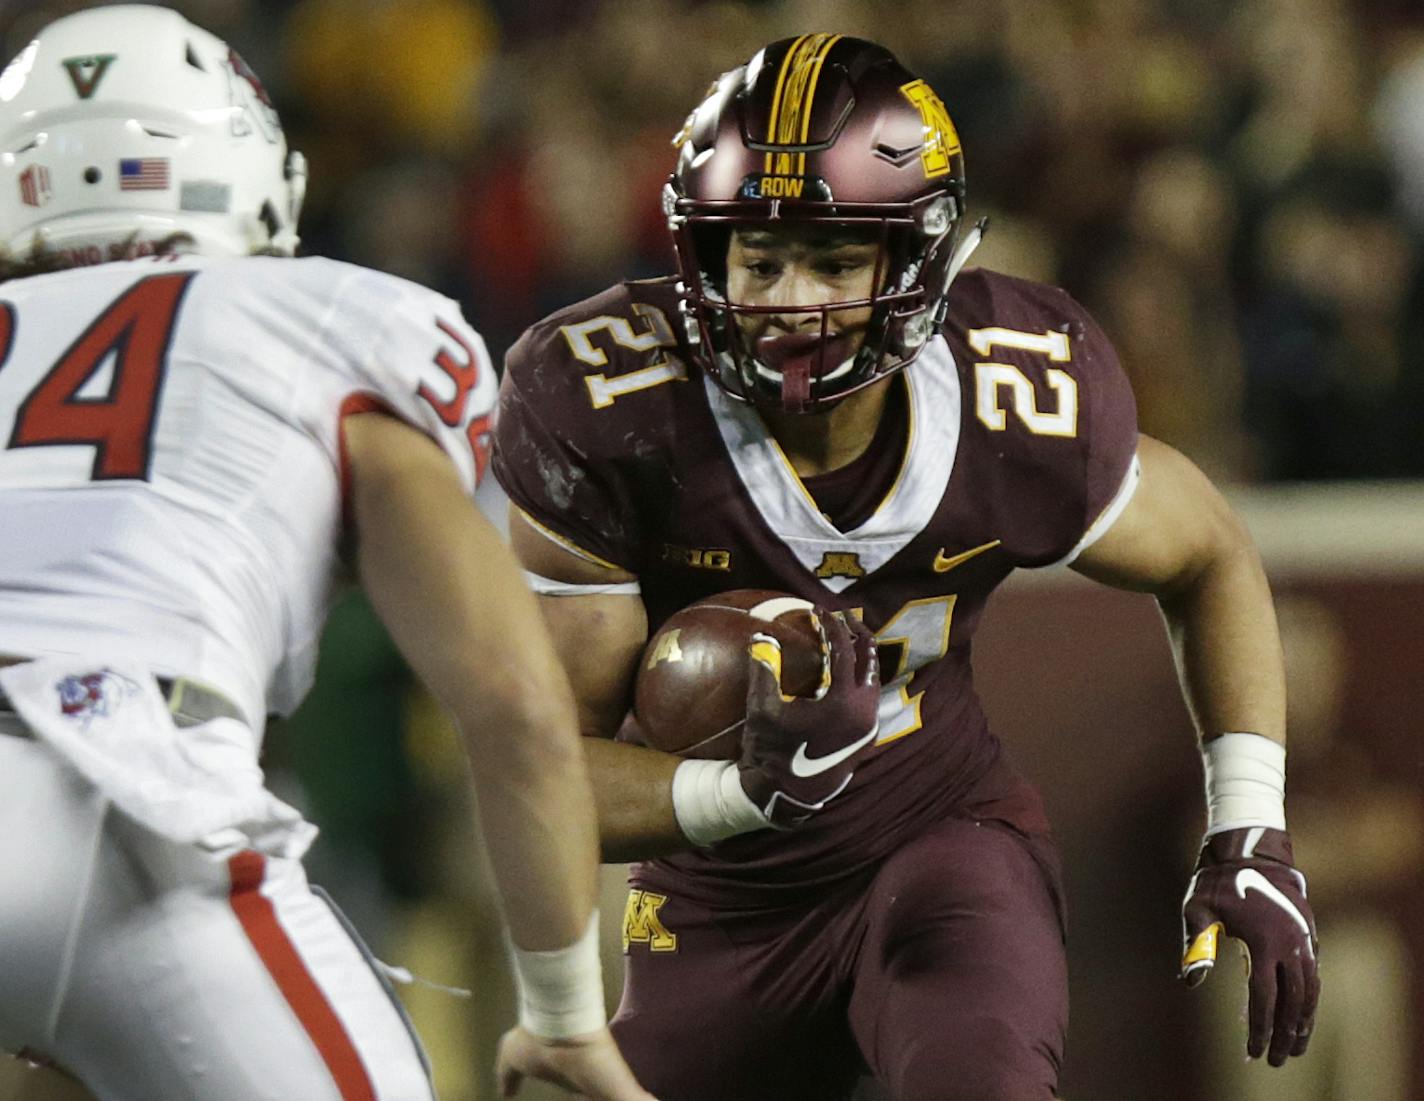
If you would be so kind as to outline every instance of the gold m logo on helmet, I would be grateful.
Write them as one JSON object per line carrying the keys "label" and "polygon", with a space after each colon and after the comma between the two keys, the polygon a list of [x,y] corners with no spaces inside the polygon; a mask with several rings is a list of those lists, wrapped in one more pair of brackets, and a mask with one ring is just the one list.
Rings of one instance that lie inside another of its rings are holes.
{"label": "gold m logo on helmet", "polygon": [[667,901],[667,896],[635,889],[631,889],[625,907],[622,938],[623,949],[626,954],[633,943],[648,944],[652,952],[672,952],[677,950],[677,936],[664,926],[659,916],[659,911]]}
{"label": "gold m logo on helmet", "polygon": [[925,143],[921,155],[922,165],[927,179],[945,175],[951,171],[951,157],[961,152],[961,146],[957,132],[942,101],[925,81],[918,79],[901,87],[901,91],[919,111],[925,130]]}
{"label": "gold m logo on helmet", "polygon": [[860,562],[858,553],[850,552],[825,552],[821,562],[814,572],[817,577],[825,578],[841,576],[852,578],[859,578],[865,576],[865,571]]}

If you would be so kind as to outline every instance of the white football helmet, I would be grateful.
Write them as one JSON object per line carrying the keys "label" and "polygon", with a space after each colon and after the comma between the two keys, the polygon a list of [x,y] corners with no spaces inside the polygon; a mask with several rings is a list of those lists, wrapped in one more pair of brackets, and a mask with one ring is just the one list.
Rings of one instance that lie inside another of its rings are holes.
{"label": "white football helmet", "polygon": [[291,254],[298,244],[297,222],[306,186],[305,158],[289,150],[278,117],[259,79],[227,44],[169,9],[128,3],[83,11],[49,24],[0,74],[0,245],[12,259],[25,260],[38,251],[55,251],[65,265],[101,262],[146,252],[175,233],[191,235],[200,254],[243,255],[262,250]]}

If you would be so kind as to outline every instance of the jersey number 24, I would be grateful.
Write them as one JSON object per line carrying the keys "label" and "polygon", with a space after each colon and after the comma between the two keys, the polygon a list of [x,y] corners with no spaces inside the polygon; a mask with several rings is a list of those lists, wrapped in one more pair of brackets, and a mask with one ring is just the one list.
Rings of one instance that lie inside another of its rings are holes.
{"label": "jersey number 24", "polygon": [[[87,445],[96,449],[90,477],[94,480],[130,479],[148,480],[153,432],[174,325],[184,295],[195,271],[152,276],[136,283],[109,305],[66,351],[19,405],[8,448]],[[17,323],[12,305],[0,302],[0,368],[8,357]],[[95,397],[80,394],[112,356],[114,369],[106,392]]]}

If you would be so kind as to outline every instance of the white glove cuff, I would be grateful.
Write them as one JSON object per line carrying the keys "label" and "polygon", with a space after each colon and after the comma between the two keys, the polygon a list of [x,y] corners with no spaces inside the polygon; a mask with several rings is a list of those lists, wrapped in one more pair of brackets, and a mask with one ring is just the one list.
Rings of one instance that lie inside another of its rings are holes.
{"label": "white glove cuff", "polygon": [[571,945],[560,949],[541,951],[523,950],[510,943],[519,995],[519,1023],[528,1032],[546,1039],[562,1039],[599,1031],[606,1023],[598,934],[599,914],[595,907],[584,934]]}
{"label": "white glove cuff", "polygon": [[1263,827],[1285,830],[1284,794],[1285,788],[1285,747],[1269,738],[1253,733],[1225,733],[1205,744],[1202,751],[1204,765],[1207,808],[1207,837],[1231,829]]}
{"label": "white glove cuff", "polygon": [[706,846],[735,835],[767,827],[768,820],[742,788],[738,768],[734,761],[693,760],[682,761],[673,775],[672,798],[676,819],[684,835],[697,846]]}

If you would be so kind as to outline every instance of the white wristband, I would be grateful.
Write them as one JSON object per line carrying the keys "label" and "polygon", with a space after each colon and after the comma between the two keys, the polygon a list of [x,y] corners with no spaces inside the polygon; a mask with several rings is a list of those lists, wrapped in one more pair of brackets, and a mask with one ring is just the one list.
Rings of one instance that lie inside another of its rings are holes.
{"label": "white wristband", "polygon": [[680,764],[673,775],[672,796],[675,815],[683,834],[696,845],[705,846],[732,836],[767,827],[768,820],[742,788],[736,763],[731,761],[687,760]]}
{"label": "white wristband", "polygon": [[563,1039],[600,1030],[607,1022],[602,981],[598,939],[599,914],[595,907],[584,935],[568,947],[546,951],[527,951],[510,943],[520,1002],[519,1023],[528,1032],[546,1039]]}
{"label": "white wristband", "polygon": [[1259,734],[1234,732],[1221,735],[1205,744],[1202,750],[1204,766],[1207,807],[1207,836],[1233,829],[1257,827],[1285,830],[1284,794],[1286,749],[1281,744]]}

